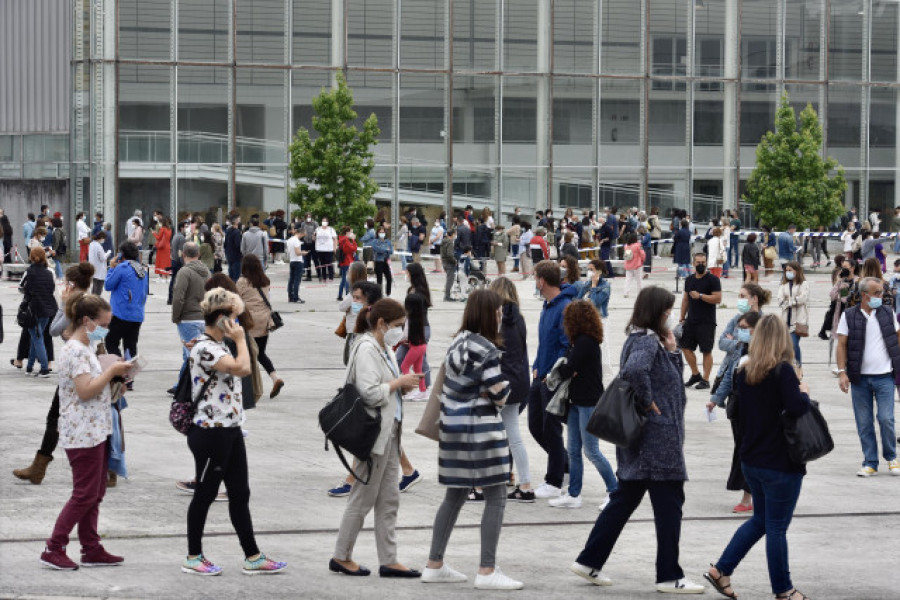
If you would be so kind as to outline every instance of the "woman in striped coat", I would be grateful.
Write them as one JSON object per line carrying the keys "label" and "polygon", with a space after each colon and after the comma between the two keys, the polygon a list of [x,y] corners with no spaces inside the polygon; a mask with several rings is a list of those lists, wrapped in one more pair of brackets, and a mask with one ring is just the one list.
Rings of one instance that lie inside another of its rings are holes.
{"label": "woman in striped coat", "polygon": [[510,470],[510,451],[500,412],[508,394],[509,383],[501,371],[499,330],[501,299],[494,291],[477,290],[468,297],[461,328],[450,345],[445,361],[445,377],[441,397],[439,460],[439,482],[447,486],[445,498],[436,515],[428,563],[422,575],[422,581],[428,583],[465,582],[467,577],[444,564],[443,556],[458,515],[472,487],[483,488],[485,503],[481,535],[482,542],[480,566],[475,581],[476,589],[520,589],[523,584],[504,575],[496,566],[495,558],[506,499],[506,486]]}

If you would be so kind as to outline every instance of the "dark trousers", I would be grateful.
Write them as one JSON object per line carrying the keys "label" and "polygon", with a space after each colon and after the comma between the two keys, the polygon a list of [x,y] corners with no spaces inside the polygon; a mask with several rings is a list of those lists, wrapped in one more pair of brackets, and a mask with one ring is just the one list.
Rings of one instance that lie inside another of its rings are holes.
{"label": "dark trousers", "polygon": [[62,550],[68,545],[70,532],[77,525],[78,537],[84,553],[97,549],[102,544],[97,529],[100,505],[106,493],[107,470],[110,447],[107,440],[95,446],[88,448],[66,449],[72,472],[73,484],[72,494],[57,519],[51,536],[45,544],[49,550]]}
{"label": "dark trousers", "polygon": [[222,259],[218,258],[214,258],[214,266],[213,271],[214,273],[218,273],[223,271],[222,264]]}
{"label": "dark trousers", "polygon": [[[178,272],[182,266],[182,261],[172,258],[171,263],[171,269],[170,267],[171,276],[169,280],[169,288],[168,293],[167,304],[172,305],[172,298],[174,283]],[[230,264],[228,268],[231,268]]]}
{"label": "dark trousers", "polygon": [[311,269],[315,268],[318,274],[318,254],[315,250],[314,243],[301,243],[301,250],[308,252],[307,257],[312,260],[304,260],[304,269],[307,281],[311,281]]}
{"label": "dark trousers", "polygon": [[[27,328],[23,328],[20,335],[16,357],[17,361],[23,361],[28,358],[30,347],[30,334]],[[43,334],[44,345],[47,355],[48,362],[55,361],[52,337],[49,332],[49,325],[43,329]]]}
{"label": "dark trousers", "polygon": [[196,486],[187,514],[188,555],[198,555],[202,553],[202,538],[208,512],[217,495],[220,484],[224,481],[228,497],[228,508],[231,521],[246,557],[253,556],[259,552],[255,539],[249,507],[250,490],[246,450],[240,427],[231,427],[204,429],[194,426],[188,433],[188,445],[194,457]]}
{"label": "dark trousers", "polygon": [[38,452],[44,456],[51,457],[57,446],[59,436],[58,431],[59,409],[59,388],[57,387],[49,410],[46,419],[46,425],[41,445]]}
{"label": "dark trousers", "polygon": [[120,340],[122,343],[123,349],[128,352],[132,359],[137,355],[137,346],[141,324],[143,323],[123,320],[113,316],[110,322],[109,331],[105,339],[105,345],[108,352],[121,356],[125,356],[119,348]]}
{"label": "dark trousers", "polygon": [[100,279],[92,279],[92,283],[91,292],[94,295],[102,295],[104,289],[104,285],[105,281]]}
{"label": "dark trousers", "polygon": [[833,324],[834,315],[836,308],[836,301],[831,301],[829,308],[825,315],[821,329],[819,333],[825,333],[831,331]]}
{"label": "dark trousers", "polygon": [[295,302],[299,300],[299,289],[304,269],[304,261],[291,261],[289,264],[289,277],[287,289],[288,293],[288,300]]}
{"label": "dark trousers", "polygon": [[321,251],[316,252],[318,259],[318,278],[320,281],[329,280],[333,281],[334,277],[334,253],[331,251]]}
{"label": "dark trousers", "polygon": [[267,373],[271,373],[275,371],[274,365],[269,357],[267,356],[266,351],[268,335],[254,338],[258,347],[258,362],[263,366]]}
{"label": "dark trousers", "polygon": [[[231,279],[235,282],[240,278],[241,272],[241,260],[236,260],[234,261],[228,261],[228,274]],[[174,260],[173,262],[173,268],[174,266]],[[173,279],[174,281],[174,274]]]}
{"label": "dark trousers", "polygon": [[380,288],[382,285],[382,279],[386,278],[386,296],[391,296],[392,276],[390,265],[385,261],[374,261],[374,268],[377,282]]}
{"label": "dark trousers", "polygon": [[646,491],[649,493],[653,509],[657,540],[656,583],[681,579],[685,575],[678,563],[684,489],[684,481],[619,481],[618,489],[610,494],[610,502],[597,519],[584,548],[577,558],[577,562],[594,569],[601,570],[609,557],[618,538],[633,512],[640,504]]}
{"label": "dark trousers", "polygon": [[546,408],[552,397],[545,383],[535,379],[531,386],[528,398],[528,426],[533,437],[548,455],[547,471],[544,480],[550,485],[561,488],[567,467],[567,452],[563,441],[561,420],[554,415],[547,413]]}
{"label": "dark trousers", "polygon": [[611,248],[608,246],[600,246],[600,259],[604,262],[606,267],[607,273],[606,277],[611,278],[615,276],[612,267],[610,260]]}

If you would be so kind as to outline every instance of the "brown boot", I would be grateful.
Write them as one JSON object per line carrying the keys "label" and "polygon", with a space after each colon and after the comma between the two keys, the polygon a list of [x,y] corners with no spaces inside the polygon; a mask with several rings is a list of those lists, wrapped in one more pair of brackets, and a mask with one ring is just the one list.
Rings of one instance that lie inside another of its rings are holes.
{"label": "brown boot", "polygon": [[46,456],[37,452],[31,465],[24,469],[17,469],[12,472],[18,478],[24,480],[28,480],[33,484],[40,485],[44,479],[48,465],[53,460],[53,456]]}
{"label": "brown boot", "polygon": [[110,470],[108,473],[108,477],[106,486],[107,488],[116,487],[117,483],[117,476],[116,472]]}

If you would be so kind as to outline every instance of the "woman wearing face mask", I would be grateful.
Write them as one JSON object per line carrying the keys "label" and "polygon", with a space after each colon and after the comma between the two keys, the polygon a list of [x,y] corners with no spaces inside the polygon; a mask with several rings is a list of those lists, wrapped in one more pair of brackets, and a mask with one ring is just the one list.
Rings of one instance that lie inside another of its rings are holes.
{"label": "woman wearing face mask", "polygon": [[[347,272],[356,259],[357,245],[355,233],[349,226],[343,226],[341,235],[337,241],[342,253],[342,258],[339,263],[340,279],[338,294],[337,301],[342,303],[344,292],[350,292],[351,286],[355,281],[348,280]],[[362,265],[364,276],[365,274],[365,267],[364,263],[358,263]]]}
{"label": "woman wearing face mask", "polygon": [[333,228],[329,226],[329,221],[327,217],[323,217],[321,224],[315,231],[314,237],[316,254],[318,258],[318,278],[320,282],[329,281],[333,281],[334,277],[334,251],[338,238],[337,234]]}
{"label": "woman wearing face mask", "polygon": [[387,237],[385,226],[380,226],[377,231],[377,235],[371,244],[374,256],[374,269],[378,286],[382,286],[382,280],[386,278],[386,295],[391,296],[392,279],[392,275],[390,267],[390,258],[393,253],[393,246],[391,242]]}
{"label": "woman wearing face mask", "polygon": [[[20,289],[24,294],[24,300],[28,305],[34,322],[27,328],[29,339],[29,347],[25,374],[45,378],[49,377],[49,360],[45,339],[48,337],[45,332],[50,319],[54,317],[57,311],[57,304],[54,295],[55,287],[53,275],[49,269],[45,251],[42,247],[34,247],[30,252],[29,256],[31,263],[22,278]],[[40,370],[35,373],[34,368],[36,361],[40,363]]]}
{"label": "woman wearing face mask", "polygon": [[395,530],[400,491],[397,482],[400,474],[399,447],[403,413],[402,393],[415,389],[422,374],[401,374],[392,349],[402,338],[402,329],[406,316],[403,305],[386,297],[360,313],[355,331],[359,336],[352,350],[345,380],[353,384],[359,392],[369,413],[382,415],[379,433],[372,451],[371,470],[365,465],[360,465],[360,475],[368,479],[368,484],[364,485],[357,481],[353,484],[341,522],[333,556],[329,563],[329,570],[351,576],[369,576],[371,570],[353,561],[352,552],[367,515],[374,507],[375,538],[380,566],[378,574],[382,577],[412,578],[421,576],[419,572],[398,563]]}
{"label": "woman wearing face mask", "polygon": [[[338,302],[338,309],[343,315],[342,320],[347,333],[344,337],[345,341],[344,361],[346,365],[347,352],[349,348],[353,330],[355,325],[355,321],[359,311],[352,293],[357,283],[367,281],[367,273],[365,263],[357,261],[350,263],[346,269],[346,295]],[[351,316],[351,309],[355,309],[355,311]]]}
{"label": "woman wearing face mask", "polygon": [[796,332],[797,325],[806,326],[808,332],[809,314],[808,308],[809,292],[809,286],[805,279],[801,265],[796,260],[786,263],[780,287],[778,291],[779,305],[782,310],[782,317],[788,326],[793,345],[795,359],[798,367],[802,367],[802,356],[799,344],[800,336]]}

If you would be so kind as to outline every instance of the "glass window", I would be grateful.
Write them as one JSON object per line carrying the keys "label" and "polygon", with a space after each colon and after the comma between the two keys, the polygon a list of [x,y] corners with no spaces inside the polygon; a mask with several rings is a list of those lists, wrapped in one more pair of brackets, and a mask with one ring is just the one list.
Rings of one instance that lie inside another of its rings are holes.
{"label": "glass window", "polygon": [[359,114],[356,123],[357,127],[361,127],[363,122],[372,114],[376,115],[380,129],[379,142],[374,148],[376,163],[383,165],[394,165],[393,150],[393,119],[394,75],[390,73],[379,73],[355,71],[349,71],[348,76],[348,85],[352,89],[354,100],[354,110]]}
{"label": "glass window", "polygon": [[861,3],[853,2],[837,2],[831,4],[830,26],[829,67],[828,75],[831,80],[860,80],[862,76],[862,65],[863,61],[862,48],[864,12],[860,9]]}
{"label": "glass window", "polygon": [[24,162],[67,162],[69,159],[69,138],[68,134],[27,134],[23,136],[24,150]]}
{"label": "glass window", "polygon": [[171,68],[167,66],[120,64],[119,72],[119,160],[125,162],[171,162]]}
{"label": "glass window", "polygon": [[178,147],[178,161],[182,163],[229,163],[229,120],[230,80],[231,68],[187,67],[178,67],[178,98],[177,115]]}
{"label": "glass window", "polygon": [[900,29],[900,4],[895,0],[873,0],[872,5],[873,14],[871,36],[871,79],[875,81],[896,82],[898,78],[898,29]]}
{"label": "glass window", "polygon": [[650,96],[648,142],[651,146],[656,145],[672,146],[685,144],[686,122],[686,105],[684,93],[668,93],[651,90]]}
{"label": "glass window", "polygon": [[467,167],[463,169],[453,168],[453,207],[462,212],[468,198],[483,199],[488,199],[492,197],[492,192],[496,178],[492,169],[472,167]]}
{"label": "glass window", "polygon": [[438,75],[403,73],[400,80],[399,115],[399,136],[401,161],[413,161],[436,165],[446,165],[444,143],[446,135],[444,113],[444,75]]}
{"label": "glass window", "polygon": [[232,40],[230,35],[231,5],[230,0],[193,0],[178,3],[179,10],[178,59],[182,61],[212,61],[225,62],[230,60]]}
{"label": "glass window", "polygon": [[394,1],[390,0],[346,0],[347,42],[347,63],[356,66],[387,67],[393,66]]}
{"label": "glass window", "polygon": [[331,65],[331,2],[321,1],[293,0],[293,29],[292,36],[293,52],[292,63],[299,65]]}
{"label": "glass window", "polygon": [[0,162],[17,162],[21,160],[21,137],[16,135],[0,135]]}
{"label": "glass window", "polygon": [[642,89],[641,80],[601,80],[599,137],[601,166],[617,165],[639,167],[644,164],[643,153],[640,148]]}
{"label": "glass window", "polygon": [[311,99],[320,94],[322,90],[330,88],[332,73],[323,71],[294,70],[292,74],[292,119],[291,132],[293,137],[301,126],[308,130],[312,138],[318,137],[317,133],[312,126],[312,119],[314,112]]}
{"label": "glass window", "polygon": [[261,170],[270,170],[263,165],[272,165],[282,169],[287,161],[285,138],[286,127],[285,92],[285,82],[286,72],[281,70],[237,68],[236,73],[236,101],[234,121],[235,135],[235,162],[239,164],[251,165]]}
{"label": "glass window", "polygon": [[[684,2],[673,2],[661,0],[650,0],[651,75],[666,76],[687,76],[687,36],[688,4]],[[652,89],[666,89],[685,90],[684,82],[662,82],[654,81]]]}
{"label": "glass window", "polygon": [[504,0],[503,38],[504,42],[503,71],[537,71],[538,5],[538,0]]}
{"label": "glass window", "polygon": [[453,126],[454,160],[455,164],[491,164],[495,162],[491,145],[495,140],[495,124],[494,120],[497,77],[492,76],[455,76],[453,80]]}
{"label": "glass window", "polygon": [[440,69],[444,68],[444,40],[445,12],[443,0],[418,0],[417,2],[403,3],[400,15],[401,22],[400,59],[400,66],[408,68]]}
{"label": "glass window", "polygon": [[[702,89],[703,83],[695,83],[693,122],[693,142],[695,146],[712,146],[721,147],[723,142],[724,122],[724,105],[725,95],[724,91],[710,91]],[[718,157],[718,164],[721,164],[722,156],[721,152],[711,153],[710,158]]]}
{"label": "glass window", "polygon": [[820,80],[820,39],[821,21],[820,4],[812,5],[805,0],[787,0],[786,11],[786,34],[785,77],[791,79],[805,79]]}
{"label": "glass window", "polygon": [[503,84],[503,98],[501,115],[502,123],[503,160],[504,164],[529,165],[537,165],[536,147],[538,136],[538,128],[546,129],[550,125],[546,121],[547,115],[539,115],[537,106],[538,78],[532,77],[505,77]]}
{"label": "glass window", "polygon": [[641,3],[630,0],[608,0],[601,3],[600,62],[601,72],[609,74],[640,74],[644,71],[641,50],[641,38],[644,27],[641,15]]}
{"label": "glass window", "polygon": [[581,0],[558,0],[554,3],[553,24],[554,46],[553,67],[556,72],[585,73],[591,73],[596,72],[593,41],[596,16],[596,5],[592,2],[585,2]]}
{"label": "glass window", "polygon": [[284,0],[254,0],[250,2],[236,2],[236,45],[237,61],[247,63],[286,63],[286,58]]}
{"label": "glass window", "polygon": [[896,168],[895,160],[897,145],[898,89],[872,87],[871,92],[871,98],[869,118],[870,167]]}
{"label": "glass window", "polygon": [[[830,85],[828,89],[827,140],[827,148],[854,148],[858,150],[861,142],[861,113],[860,108],[861,88],[853,86],[846,86]],[[859,166],[859,154],[857,150],[854,163]]]}
{"label": "glass window", "polygon": [[453,51],[454,69],[471,70],[490,70],[495,68],[497,5],[496,0],[453,0]]}
{"label": "glass window", "polygon": [[[759,90],[747,91],[745,85],[745,91],[742,92],[740,107],[740,130],[741,146],[757,146],[766,132],[774,130],[775,124],[776,102],[776,94],[772,91],[768,92]],[[741,165],[745,166],[753,162],[755,154],[751,151],[741,150]]]}
{"label": "glass window", "polygon": [[597,88],[597,81],[591,78],[567,78],[555,77],[553,81],[553,123],[552,127],[554,150],[554,164],[558,166],[580,165],[593,166],[596,160],[594,152],[594,98]]}
{"label": "glass window", "polygon": [[151,210],[159,210],[164,214],[168,214],[170,209],[171,187],[171,179],[168,172],[162,178],[152,179],[142,179],[120,178],[118,182],[119,187],[118,202],[118,215],[133,215],[135,210],[142,209],[146,219]]}
{"label": "glass window", "polygon": [[[539,197],[546,197],[544,190],[538,190],[537,170],[546,171],[546,167],[535,168],[526,170],[512,169],[505,166],[502,173],[502,198],[504,202],[523,207],[537,207]],[[537,227],[537,223],[532,221],[532,232]]]}
{"label": "glass window", "polygon": [[[212,213],[218,215],[220,210],[224,213],[228,210],[228,168],[220,174],[216,173],[221,179],[201,179],[196,175],[195,168],[183,169],[179,167],[177,185],[177,219],[184,219],[190,214],[198,212],[202,214]],[[249,222],[250,211],[242,215],[242,222]],[[209,176],[215,176],[213,172],[209,172]]]}
{"label": "glass window", "polygon": [[695,3],[694,75],[701,77],[722,77],[724,73],[724,43],[725,21],[725,2],[709,2],[707,3]]}
{"label": "glass window", "polygon": [[[593,195],[593,187],[594,173],[592,169],[555,168],[553,172],[553,187],[555,194],[554,206],[570,207],[578,209],[586,209],[590,210],[594,208]],[[574,212],[580,222],[581,216],[581,210]]]}
{"label": "glass window", "polygon": [[171,0],[123,0],[118,3],[119,7],[119,53],[122,58],[169,60],[172,52],[171,33]]}
{"label": "glass window", "polygon": [[[773,79],[778,76],[777,67],[777,48],[776,33],[778,29],[778,0],[762,0],[753,3],[753,10],[743,10],[741,24],[741,50],[742,78],[747,79]],[[745,83],[744,90],[767,91],[774,90],[774,85],[763,83]]]}
{"label": "glass window", "polygon": [[415,198],[417,202],[426,202],[438,204],[442,204],[445,184],[446,169],[441,166],[411,166],[407,163],[400,166],[399,173],[398,188],[420,192],[415,195],[408,195],[407,198]]}

